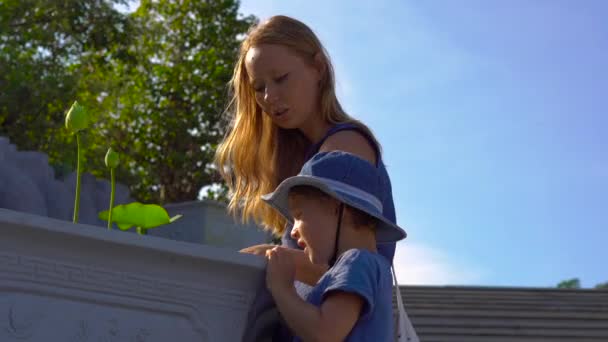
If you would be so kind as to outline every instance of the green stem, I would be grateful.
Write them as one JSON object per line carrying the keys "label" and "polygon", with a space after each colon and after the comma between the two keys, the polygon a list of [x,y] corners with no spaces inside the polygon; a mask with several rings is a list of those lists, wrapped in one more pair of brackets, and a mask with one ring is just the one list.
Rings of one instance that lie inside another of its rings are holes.
{"label": "green stem", "polygon": [[140,227],[138,227],[137,226],[136,231],[139,235],[145,235],[147,234],[146,230]]}
{"label": "green stem", "polygon": [[110,203],[108,219],[108,229],[111,230],[112,224],[112,213],[114,204],[115,194],[115,175],[114,168],[111,168],[111,192]]}
{"label": "green stem", "polygon": [[76,189],[74,209],[73,216],[73,223],[77,223],[78,221],[79,205],[80,201],[81,179],[81,166],[82,168],[81,162],[82,156],[80,136],[80,132],[76,132],[77,148],[77,174]]}

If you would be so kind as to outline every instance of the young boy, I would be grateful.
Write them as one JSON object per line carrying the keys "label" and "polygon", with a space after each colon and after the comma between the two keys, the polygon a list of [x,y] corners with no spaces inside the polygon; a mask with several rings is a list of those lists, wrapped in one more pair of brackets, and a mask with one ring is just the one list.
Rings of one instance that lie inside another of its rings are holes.
{"label": "young boy", "polygon": [[273,193],[263,196],[264,200],[293,223],[292,237],[297,241],[313,264],[330,266],[326,273],[318,280],[307,302],[299,297],[294,287],[295,265],[293,254],[283,247],[268,250],[267,285],[282,316],[299,341],[394,341],[392,309],[392,281],[389,261],[377,253],[376,243],[400,241],[406,236],[406,232],[382,216],[382,206],[379,199],[380,179],[375,166],[357,156],[341,151],[318,153],[306,163],[299,174],[282,182]]}

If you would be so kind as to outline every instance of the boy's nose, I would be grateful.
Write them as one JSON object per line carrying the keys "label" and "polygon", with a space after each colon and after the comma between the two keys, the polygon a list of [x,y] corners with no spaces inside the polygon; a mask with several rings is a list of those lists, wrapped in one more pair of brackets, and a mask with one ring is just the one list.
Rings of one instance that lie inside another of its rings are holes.
{"label": "boy's nose", "polygon": [[294,225],[292,229],[290,234],[292,238],[296,240],[299,239],[299,232],[296,226]]}

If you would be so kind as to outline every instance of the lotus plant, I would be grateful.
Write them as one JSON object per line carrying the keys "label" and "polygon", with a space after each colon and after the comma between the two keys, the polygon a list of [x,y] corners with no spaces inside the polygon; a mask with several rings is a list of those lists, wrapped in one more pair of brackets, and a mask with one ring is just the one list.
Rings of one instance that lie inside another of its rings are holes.
{"label": "lotus plant", "polygon": [[[111,229],[112,223],[116,223],[120,230],[126,230],[135,226],[138,234],[143,235],[147,234],[147,230],[156,227],[173,222],[183,215],[178,215],[170,217],[165,209],[160,206],[152,204],[144,204],[137,202],[114,207],[115,191],[115,169],[119,166],[120,160],[119,155],[110,147],[105,156],[105,165],[110,169],[111,183],[111,189],[109,210],[98,213],[99,218],[108,222],[108,229]],[[76,189],[73,219],[73,223],[78,223],[78,217],[80,198],[83,151],[81,144],[81,133],[90,126],[91,120],[86,109],[75,101],[67,113],[65,120],[65,125],[70,133],[75,134],[77,143],[77,172]]]}
{"label": "lotus plant", "polygon": [[[173,217],[170,217],[165,209],[160,206],[152,204],[143,204],[138,202],[135,202],[124,205],[118,205],[110,210],[104,211],[99,213],[99,218],[109,222],[116,222],[120,230],[127,230],[135,226],[137,234],[143,235],[147,234],[147,230],[153,228],[166,224],[171,223],[180,218],[183,215],[177,215]],[[112,217],[110,221],[110,212],[113,212]]]}
{"label": "lotus plant", "polygon": [[105,158],[105,165],[110,168],[111,178],[111,187],[110,204],[109,209],[98,214],[99,218],[108,222],[108,229],[111,229],[112,223],[116,222],[120,230],[127,230],[136,226],[136,232],[141,235],[147,234],[147,230],[156,227],[173,222],[181,217],[181,215],[170,217],[165,209],[160,206],[152,204],[142,204],[138,202],[118,206],[114,207],[115,187],[115,169],[119,164],[119,155],[110,147],[107,152]]}
{"label": "lotus plant", "polygon": [[119,155],[110,147],[107,152],[105,157],[105,161],[106,167],[110,168],[111,182],[111,190],[109,210],[108,221],[108,228],[110,231],[112,224],[112,208],[114,207],[115,191],[115,169],[119,163]]}
{"label": "lotus plant", "polygon": [[65,117],[65,126],[68,131],[76,136],[77,146],[77,175],[75,201],[73,215],[73,223],[78,223],[78,217],[80,198],[81,179],[82,167],[82,161],[83,157],[82,153],[81,139],[82,131],[88,128],[90,124],[90,120],[86,109],[75,100]]}

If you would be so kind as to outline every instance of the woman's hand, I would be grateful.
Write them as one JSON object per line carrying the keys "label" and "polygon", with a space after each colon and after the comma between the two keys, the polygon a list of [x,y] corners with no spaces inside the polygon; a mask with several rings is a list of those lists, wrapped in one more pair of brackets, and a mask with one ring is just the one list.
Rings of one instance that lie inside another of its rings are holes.
{"label": "woman's hand", "polygon": [[289,248],[279,247],[281,246],[275,246],[275,247],[266,251],[266,256],[268,260],[266,275],[266,281],[268,289],[274,294],[281,291],[283,292],[294,288],[294,283],[296,272],[296,264],[292,253]]}
{"label": "woman's hand", "polygon": [[256,245],[245,248],[239,251],[243,253],[251,254],[261,256],[266,256],[266,252],[271,249],[272,249],[278,245],[268,244],[258,244],[260,245]]}

